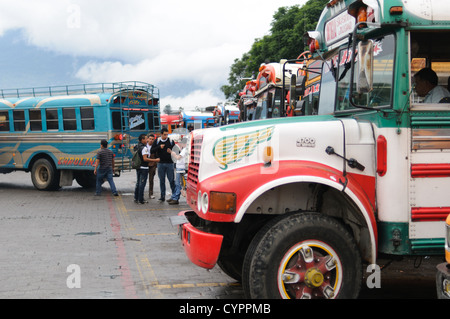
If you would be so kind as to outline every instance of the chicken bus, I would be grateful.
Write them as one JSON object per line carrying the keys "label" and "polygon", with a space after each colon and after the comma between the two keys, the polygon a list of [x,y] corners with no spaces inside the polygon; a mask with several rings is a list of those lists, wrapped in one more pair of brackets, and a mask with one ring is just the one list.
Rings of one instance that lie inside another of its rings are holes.
{"label": "chicken bus", "polygon": [[357,298],[364,282],[363,274],[377,267],[378,256],[408,256],[443,255],[445,240],[445,220],[450,211],[450,106],[447,85],[450,74],[450,16],[450,2],[434,0],[411,1],[403,0],[332,0],[325,7],[314,31],[307,32],[304,37],[320,75],[317,79],[318,95],[314,96],[314,111],[304,116],[273,118],[242,122],[222,128],[194,131],[191,138],[186,198],[190,208],[171,219],[180,229],[182,244],[189,259],[196,265],[209,269],[218,264],[228,275],[242,282],[246,298]]}
{"label": "chicken bus", "polygon": [[95,187],[95,177],[93,173],[97,154],[102,139],[106,140],[115,157],[114,171],[117,177],[121,171],[129,169],[132,155],[131,145],[136,144],[139,134],[160,131],[159,100],[159,89],[150,84],[141,82],[121,82],[44,87],[25,89],[8,89],[0,90],[0,173],[9,173],[15,171],[31,172],[31,177],[34,187],[40,190],[53,190],[63,186],[71,186],[74,179],[83,187]]}

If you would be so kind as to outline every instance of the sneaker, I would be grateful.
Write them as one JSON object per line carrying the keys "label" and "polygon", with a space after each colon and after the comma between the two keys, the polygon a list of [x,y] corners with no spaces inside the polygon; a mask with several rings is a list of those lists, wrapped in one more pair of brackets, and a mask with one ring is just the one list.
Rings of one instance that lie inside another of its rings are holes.
{"label": "sneaker", "polygon": [[165,198],[159,198],[158,201],[164,202],[165,200]]}
{"label": "sneaker", "polygon": [[143,201],[139,201],[139,204],[145,204],[149,202],[145,200],[144,200]]}
{"label": "sneaker", "polygon": [[178,205],[179,203],[179,201],[177,200],[171,200],[169,203],[169,205]]}
{"label": "sneaker", "polygon": [[117,193],[113,193],[113,196],[119,196],[119,194]]}
{"label": "sneaker", "polygon": [[150,195],[149,198],[151,199],[155,199],[155,196],[154,195]]}

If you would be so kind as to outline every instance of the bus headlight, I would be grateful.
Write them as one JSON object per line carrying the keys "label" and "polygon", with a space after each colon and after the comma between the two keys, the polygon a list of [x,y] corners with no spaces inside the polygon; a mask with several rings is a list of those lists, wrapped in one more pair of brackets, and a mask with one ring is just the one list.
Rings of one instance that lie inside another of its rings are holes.
{"label": "bus headlight", "polygon": [[204,214],[206,214],[208,210],[209,202],[208,194],[206,191],[201,197],[201,209]]}
{"label": "bus headlight", "polygon": [[197,197],[197,207],[198,211],[204,213],[202,214],[206,214],[208,210],[209,202],[208,193],[206,192],[202,194],[201,190],[200,192],[199,190]]}

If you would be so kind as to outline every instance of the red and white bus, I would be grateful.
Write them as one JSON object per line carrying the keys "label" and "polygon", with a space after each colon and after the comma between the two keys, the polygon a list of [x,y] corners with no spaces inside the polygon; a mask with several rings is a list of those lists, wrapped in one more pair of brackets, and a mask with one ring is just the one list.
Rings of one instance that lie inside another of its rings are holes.
{"label": "red and white bus", "polygon": [[450,42],[442,40],[450,38],[450,1],[423,1],[331,0],[323,11],[315,30],[306,37],[314,61],[321,61],[317,107],[311,115],[275,118],[273,108],[278,106],[275,93],[266,100],[273,109],[263,120],[247,121],[221,128],[194,131],[191,139],[186,199],[191,209],[178,215],[184,248],[191,261],[204,268],[211,268],[217,264],[229,275],[241,281],[247,298],[357,298],[363,284],[364,264],[376,267],[378,256],[416,256],[443,255],[445,242],[445,220],[450,210],[450,105],[444,98],[438,103],[422,103],[413,81],[420,65],[435,69],[437,88],[444,93],[450,71]]}

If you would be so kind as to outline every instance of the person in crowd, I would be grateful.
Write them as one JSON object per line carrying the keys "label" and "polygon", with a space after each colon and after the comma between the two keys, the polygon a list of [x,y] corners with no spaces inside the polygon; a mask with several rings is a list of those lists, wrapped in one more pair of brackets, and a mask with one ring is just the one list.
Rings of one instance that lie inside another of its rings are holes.
{"label": "person in crowd", "polygon": [[186,147],[186,143],[187,139],[183,138],[179,143],[178,146],[181,150],[180,149],[179,155],[172,151],[172,158],[176,163],[175,170],[176,168],[176,179],[175,183],[176,187],[175,191],[167,202],[171,205],[179,204],[179,199],[181,194],[182,186],[182,178],[185,173],[185,169],[186,169],[185,165],[186,151],[187,153]]}
{"label": "person in crowd", "polygon": [[138,138],[139,142],[135,150],[139,155],[141,159],[141,164],[140,168],[136,169],[136,182],[134,195],[134,199],[135,203],[144,204],[149,202],[144,199],[144,192],[148,176],[149,162],[158,162],[160,159],[150,159],[150,150],[146,143],[148,139],[146,134],[142,134]]}
{"label": "person in crowd", "polygon": [[160,160],[159,161],[157,167],[158,176],[160,181],[160,187],[161,195],[158,200],[162,202],[165,201],[166,189],[165,181],[167,176],[172,192],[172,194],[175,193],[174,168],[174,164],[172,160],[171,154],[172,150],[175,145],[173,141],[168,137],[169,134],[167,128],[163,128],[161,131],[161,137],[157,138],[154,142],[151,148],[151,154],[155,154],[156,158]]}
{"label": "person in crowd", "polygon": [[443,87],[438,85],[438,77],[436,73],[430,68],[423,68],[414,75],[415,85],[415,89],[417,93],[420,97],[424,97],[423,103],[439,103],[442,99],[446,97],[450,97],[450,93],[447,89]]}
{"label": "person in crowd", "polygon": [[112,151],[107,148],[108,144],[106,140],[102,139],[100,143],[101,147],[97,154],[94,172],[96,176],[96,191],[95,195],[97,196],[101,195],[101,191],[103,180],[106,179],[110,186],[111,191],[114,196],[118,196],[115,184],[113,178],[114,159],[114,155]]}
{"label": "person in crowd", "polygon": [[[157,162],[155,161],[150,161],[152,162],[148,162],[148,177],[149,193],[149,197],[150,199],[154,199],[155,197],[153,193],[154,187],[154,177],[156,173],[157,167]],[[155,135],[151,133],[151,134],[148,135],[148,139],[147,146],[150,151],[151,147],[155,140]],[[150,158],[152,159],[156,159],[156,158],[155,154],[150,154]]]}

